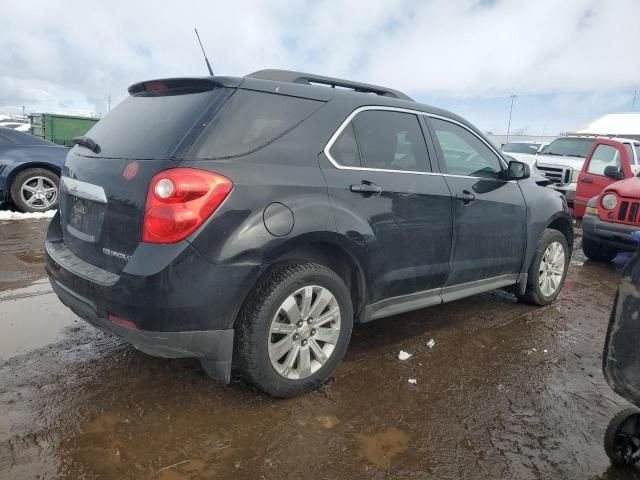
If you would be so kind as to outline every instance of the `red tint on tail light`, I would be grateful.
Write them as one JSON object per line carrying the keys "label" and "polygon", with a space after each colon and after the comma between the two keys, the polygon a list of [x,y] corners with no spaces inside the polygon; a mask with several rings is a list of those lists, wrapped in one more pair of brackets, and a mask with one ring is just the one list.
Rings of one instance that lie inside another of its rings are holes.
{"label": "red tint on tail light", "polygon": [[148,192],[143,225],[143,241],[150,243],[174,243],[185,238],[196,230],[222,203],[233,187],[232,181],[222,175],[197,169],[185,168],[175,168],[158,173],[152,178]]}

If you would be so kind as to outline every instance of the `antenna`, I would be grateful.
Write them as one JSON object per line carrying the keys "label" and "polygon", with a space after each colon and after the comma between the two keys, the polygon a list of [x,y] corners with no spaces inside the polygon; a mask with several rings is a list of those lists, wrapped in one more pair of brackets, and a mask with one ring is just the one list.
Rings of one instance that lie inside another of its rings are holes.
{"label": "antenna", "polygon": [[202,51],[209,73],[212,77],[214,74],[206,54],[201,41],[197,28],[194,28],[195,33],[197,37],[198,42]]}

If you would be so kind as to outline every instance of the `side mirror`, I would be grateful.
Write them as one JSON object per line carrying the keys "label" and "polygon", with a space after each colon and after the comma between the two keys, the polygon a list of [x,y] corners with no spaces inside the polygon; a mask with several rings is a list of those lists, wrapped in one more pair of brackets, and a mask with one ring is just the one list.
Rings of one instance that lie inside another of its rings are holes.
{"label": "side mirror", "polygon": [[614,166],[607,166],[604,170],[604,176],[614,179],[622,179],[624,178],[624,174],[618,167]]}
{"label": "side mirror", "polygon": [[507,180],[522,180],[530,177],[530,167],[527,163],[514,160],[511,160],[508,165],[507,176]]}

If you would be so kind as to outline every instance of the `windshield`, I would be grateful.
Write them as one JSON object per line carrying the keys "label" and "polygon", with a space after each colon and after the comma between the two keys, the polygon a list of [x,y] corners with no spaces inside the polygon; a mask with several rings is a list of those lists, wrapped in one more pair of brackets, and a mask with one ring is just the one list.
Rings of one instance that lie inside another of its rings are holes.
{"label": "windshield", "polygon": [[542,154],[549,155],[556,155],[578,157],[586,158],[595,139],[591,138],[573,138],[568,137],[564,138],[559,138],[550,143],[544,150]]}
{"label": "windshield", "polygon": [[536,154],[540,145],[541,144],[535,143],[524,143],[518,142],[520,143],[507,143],[502,146],[502,151],[508,153],[515,153]]}

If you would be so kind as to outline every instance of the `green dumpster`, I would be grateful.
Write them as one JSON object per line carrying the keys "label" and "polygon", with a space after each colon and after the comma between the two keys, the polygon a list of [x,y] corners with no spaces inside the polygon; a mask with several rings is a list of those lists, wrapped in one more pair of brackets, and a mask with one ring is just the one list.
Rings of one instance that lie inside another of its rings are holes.
{"label": "green dumpster", "polygon": [[35,136],[39,137],[60,145],[69,146],[73,146],[72,139],[76,137],[84,135],[100,118],[74,116],[46,113],[32,113],[30,117],[31,124],[30,133]]}

